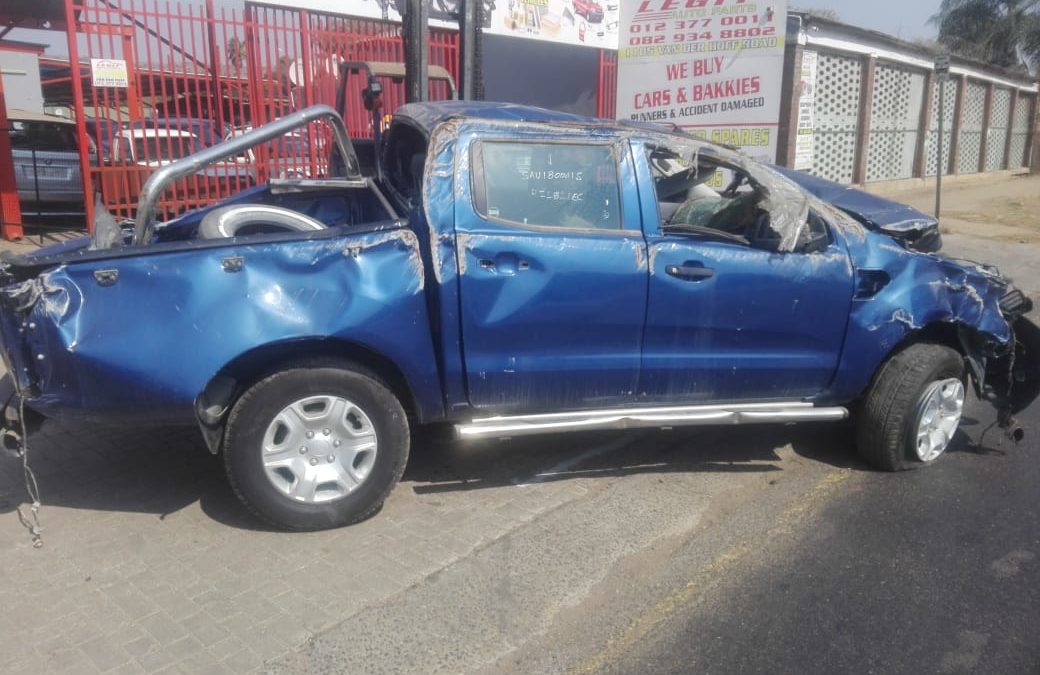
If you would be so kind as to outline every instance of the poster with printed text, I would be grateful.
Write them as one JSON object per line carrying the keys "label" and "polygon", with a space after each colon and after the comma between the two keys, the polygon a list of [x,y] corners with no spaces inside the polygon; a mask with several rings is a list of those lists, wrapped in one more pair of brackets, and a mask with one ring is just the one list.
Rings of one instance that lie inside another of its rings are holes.
{"label": "poster with printed text", "polygon": [[[486,33],[611,49],[617,49],[619,21],[622,0],[483,0],[482,30]],[[338,14],[377,19],[399,23],[406,8],[405,0],[269,0],[262,4],[281,6],[317,12]],[[458,29],[459,0],[429,0],[429,20],[432,27]]]}
{"label": "poster with printed text", "polygon": [[91,85],[95,87],[128,88],[129,79],[126,60],[119,59],[103,59],[91,58]]}
{"label": "poster with printed text", "polygon": [[802,58],[802,63],[799,82],[795,94],[799,97],[798,110],[797,135],[795,142],[795,152],[794,169],[799,170],[808,170],[813,168],[814,161],[815,107],[815,93],[817,80],[818,62],[818,53],[810,50],[804,50]]}
{"label": "poster with printed text", "polygon": [[623,0],[496,0],[493,9],[485,7],[488,15],[483,32],[610,49],[617,49],[620,6]]}
{"label": "poster with printed text", "polygon": [[622,4],[619,31],[617,116],[621,119],[676,124],[690,133],[712,141],[736,147],[754,159],[775,163],[779,122],[787,7],[785,0],[764,2],[755,0],[627,0]]}

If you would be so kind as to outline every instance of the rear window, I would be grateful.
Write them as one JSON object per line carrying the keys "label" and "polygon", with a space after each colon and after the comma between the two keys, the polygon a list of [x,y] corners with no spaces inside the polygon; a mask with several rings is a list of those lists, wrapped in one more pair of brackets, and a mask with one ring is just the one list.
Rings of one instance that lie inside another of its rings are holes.
{"label": "rear window", "polygon": [[486,219],[518,225],[578,229],[600,229],[615,230],[621,227],[617,165],[613,148],[604,144],[494,142],[475,142],[473,152],[474,201],[477,212]]}

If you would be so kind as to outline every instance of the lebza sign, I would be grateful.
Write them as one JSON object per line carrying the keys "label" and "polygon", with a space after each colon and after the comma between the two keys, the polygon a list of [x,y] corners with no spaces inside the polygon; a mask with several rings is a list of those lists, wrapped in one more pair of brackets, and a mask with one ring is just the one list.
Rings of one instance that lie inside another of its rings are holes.
{"label": "lebza sign", "polygon": [[91,78],[92,86],[96,88],[102,87],[127,88],[129,83],[127,64],[125,60],[117,59],[91,59]]}
{"label": "lebza sign", "polygon": [[617,114],[620,119],[674,124],[699,137],[737,147],[753,158],[770,162],[776,160],[787,9],[786,2],[757,2],[750,0],[630,0],[622,4],[620,21]]}

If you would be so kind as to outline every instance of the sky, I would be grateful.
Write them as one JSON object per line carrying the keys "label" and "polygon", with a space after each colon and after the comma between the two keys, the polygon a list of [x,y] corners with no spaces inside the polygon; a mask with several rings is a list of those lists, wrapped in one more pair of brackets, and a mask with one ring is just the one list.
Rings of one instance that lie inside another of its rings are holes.
{"label": "sky", "polygon": [[809,9],[816,8],[833,10],[844,23],[880,31],[907,40],[913,40],[919,38],[935,38],[937,29],[929,23],[929,18],[937,12],[941,0],[789,0],[789,7]]}

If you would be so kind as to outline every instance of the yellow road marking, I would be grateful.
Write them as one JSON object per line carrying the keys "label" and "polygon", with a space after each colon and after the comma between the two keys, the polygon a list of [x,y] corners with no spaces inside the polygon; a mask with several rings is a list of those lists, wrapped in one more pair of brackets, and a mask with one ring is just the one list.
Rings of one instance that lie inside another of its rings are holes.
{"label": "yellow road marking", "polygon": [[[570,671],[572,675],[586,675],[597,672],[642,641],[680,608],[688,604],[704,590],[718,580],[723,573],[742,560],[754,549],[749,544],[741,544],[730,549],[719,556],[699,574],[699,578],[690,581],[635,620],[619,638],[610,640],[603,650]],[[810,509],[831,495],[837,487],[853,476],[851,470],[843,469],[830,472],[814,485],[812,489],[782,512],[774,525],[767,533],[765,539],[770,539],[772,534],[792,526],[796,520],[808,513]]]}

